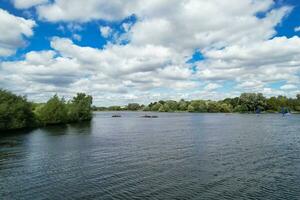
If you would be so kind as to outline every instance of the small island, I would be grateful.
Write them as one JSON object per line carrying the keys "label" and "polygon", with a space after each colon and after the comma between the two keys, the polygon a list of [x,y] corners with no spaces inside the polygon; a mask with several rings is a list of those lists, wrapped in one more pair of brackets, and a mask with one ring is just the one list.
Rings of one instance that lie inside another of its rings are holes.
{"label": "small island", "polygon": [[73,123],[84,121],[88,121],[92,119],[92,97],[83,93],[79,93],[74,97],[71,100],[67,101],[63,98],[59,98],[56,94],[45,103],[37,103],[29,102],[26,97],[16,95],[8,91],[4,90],[0,90],[0,130],[12,130],[28,128],[33,128],[51,125]]}

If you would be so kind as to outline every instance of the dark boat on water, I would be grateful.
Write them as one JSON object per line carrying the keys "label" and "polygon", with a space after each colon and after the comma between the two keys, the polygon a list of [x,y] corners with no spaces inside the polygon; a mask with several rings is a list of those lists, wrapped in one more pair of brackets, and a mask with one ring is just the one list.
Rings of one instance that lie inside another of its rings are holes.
{"label": "dark boat on water", "polygon": [[112,115],[113,118],[120,118],[122,116],[120,115]]}
{"label": "dark boat on water", "polygon": [[144,118],[158,118],[158,116],[152,115],[145,115],[140,117]]}

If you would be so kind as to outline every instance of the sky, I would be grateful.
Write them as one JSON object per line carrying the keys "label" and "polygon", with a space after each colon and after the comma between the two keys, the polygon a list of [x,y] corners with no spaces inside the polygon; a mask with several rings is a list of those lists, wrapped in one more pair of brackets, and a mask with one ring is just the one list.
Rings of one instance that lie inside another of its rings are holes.
{"label": "sky", "polygon": [[0,88],[22,95],[26,95],[32,101],[43,102],[55,94],[69,98],[79,92],[84,92],[93,96],[95,106],[122,105],[133,102],[148,103],[152,101],[172,99],[211,99],[215,100],[238,96],[244,92],[259,92],[267,96],[285,95],[294,98],[300,91],[300,0],[153,0],[149,1],[133,0],[0,0]]}

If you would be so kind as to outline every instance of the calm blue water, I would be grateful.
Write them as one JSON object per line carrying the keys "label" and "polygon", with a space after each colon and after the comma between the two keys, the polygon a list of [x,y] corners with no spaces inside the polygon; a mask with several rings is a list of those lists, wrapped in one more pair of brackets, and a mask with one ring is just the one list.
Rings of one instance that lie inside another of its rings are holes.
{"label": "calm blue water", "polygon": [[118,199],[122,200],[131,199],[260,199],[300,199],[300,115],[293,115],[286,117],[274,114],[266,115],[244,115],[172,113],[154,113],[160,117],[156,119],[139,118],[145,113],[122,113],[123,118],[111,118],[112,112],[95,113],[93,122],[74,125],[49,127],[3,137],[0,138],[0,199]]}

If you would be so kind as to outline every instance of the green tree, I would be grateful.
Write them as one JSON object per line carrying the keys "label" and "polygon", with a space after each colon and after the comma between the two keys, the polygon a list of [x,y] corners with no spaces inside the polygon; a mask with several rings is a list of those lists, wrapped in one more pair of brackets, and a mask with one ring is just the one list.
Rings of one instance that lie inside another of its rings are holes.
{"label": "green tree", "polygon": [[188,112],[195,112],[197,110],[194,108],[195,107],[190,104],[188,107]]}
{"label": "green tree", "polygon": [[208,112],[213,113],[221,112],[220,111],[220,109],[218,103],[213,101],[209,101],[208,104],[208,109],[207,107]]}
{"label": "green tree", "polygon": [[136,111],[142,108],[141,107],[138,103],[131,103],[127,105],[127,109],[130,111]]}
{"label": "green tree", "polygon": [[56,124],[65,123],[69,121],[68,112],[66,104],[64,99],[63,98],[61,99],[56,95],[55,95],[47,101],[47,103],[36,111],[38,118],[42,124],[46,125],[49,124]]}
{"label": "green tree", "polygon": [[112,111],[122,111],[122,108],[119,106],[110,106],[110,108],[109,106],[107,110]]}
{"label": "green tree", "polygon": [[169,110],[165,112],[173,112],[178,110],[178,103],[177,102],[172,100],[167,100],[169,101],[166,101],[164,105],[166,106],[165,110]]}
{"label": "green tree", "polygon": [[199,111],[199,107],[200,103],[199,100],[194,100],[192,101],[191,102],[189,108],[188,106],[188,111],[189,109],[190,107],[190,109],[193,108],[192,110],[194,111],[189,111],[190,112],[198,112]]}
{"label": "green tree", "polygon": [[92,100],[93,100],[91,96],[84,93],[78,93],[72,100],[68,105],[68,112],[69,120],[72,121],[82,121],[91,120],[92,116]]}
{"label": "green tree", "polygon": [[241,104],[238,104],[244,107],[247,107],[247,111],[251,112],[255,112],[257,108],[265,108],[266,106],[266,100],[264,96],[260,93],[256,94],[257,93],[245,93],[241,94],[239,103]]}
{"label": "green tree", "polygon": [[184,101],[186,100],[181,99],[178,104],[178,110],[181,111],[186,111],[187,109],[189,104],[187,103],[189,102]]}
{"label": "green tree", "polygon": [[143,111],[151,111],[151,110],[150,106],[145,106],[143,109]]}
{"label": "green tree", "polygon": [[244,113],[248,112],[248,107],[245,105],[239,105],[235,107],[233,111],[236,112],[240,113]]}
{"label": "green tree", "polygon": [[158,103],[156,103],[152,106],[151,111],[159,111],[160,107],[164,104]]}
{"label": "green tree", "polygon": [[203,113],[208,112],[208,107],[206,102],[204,101],[199,101],[198,103],[198,107],[197,111]]}
{"label": "green tree", "polygon": [[219,112],[225,113],[229,113],[233,111],[232,105],[226,103],[222,103],[220,106],[220,108]]}
{"label": "green tree", "polygon": [[269,112],[274,111],[278,111],[280,110],[280,106],[278,102],[276,97],[272,97],[268,99],[267,100],[267,104],[266,108]]}
{"label": "green tree", "polygon": [[32,111],[32,104],[28,102],[26,98],[21,96],[18,96],[9,92],[4,90],[0,90],[0,130],[18,129],[32,127],[34,126],[36,121],[34,115]]}
{"label": "green tree", "polygon": [[172,112],[173,110],[172,111],[167,103],[163,105],[162,104],[159,110],[159,112]]}

